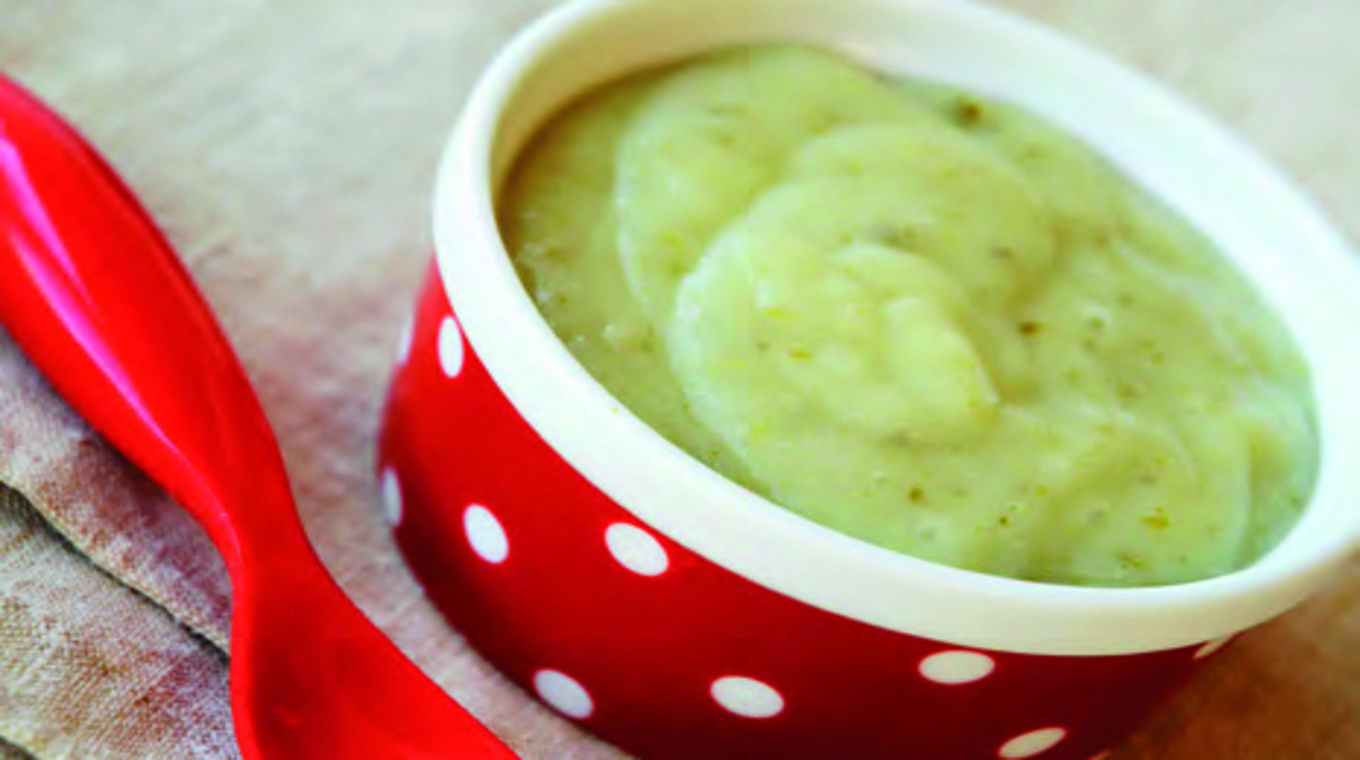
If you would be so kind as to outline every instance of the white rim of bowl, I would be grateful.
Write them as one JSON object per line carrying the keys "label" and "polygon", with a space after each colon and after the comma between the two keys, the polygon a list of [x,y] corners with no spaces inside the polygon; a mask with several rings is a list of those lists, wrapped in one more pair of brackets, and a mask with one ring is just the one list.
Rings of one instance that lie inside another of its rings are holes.
{"label": "white rim of bowl", "polygon": [[[434,229],[439,270],[470,343],[517,411],[577,471],[649,526],[720,566],[794,599],[874,626],[959,645],[1030,654],[1116,655],[1188,646],[1241,631],[1285,611],[1317,588],[1357,545],[1360,523],[1341,501],[1360,497],[1360,475],[1347,472],[1343,462],[1360,459],[1360,402],[1348,399],[1345,375],[1360,377],[1360,359],[1337,358],[1347,321],[1327,332],[1339,309],[1360,325],[1360,278],[1340,237],[1287,182],[1234,138],[1149,80],[1029,21],[961,0],[579,0],[552,11],[522,32],[485,71],[447,145],[434,193]],[[830,44],[870,58],[893,51],[890,43],[875,45],[873,29],[895,21],[903,33],[923,28],[1002,46],[1017,57],[1006,76],[1039,83],[1022,99],[987,78],[997,72],[965,56],[918,34],[919,56],[901,65],[914,72],[1016,100],[1086,138],[1122,166],[1120,151],[1147,150],[1127,129],[1111,136],[1082,133],[1093,104],[1145,123],[1167,129],[1161,139],[1183,158],[1201,157],[1229,178],[1177,172],[1168,157],[1131,173],[1220,241],[1254,281],[1280,311],[1312,364],[1322,430],[1323,462],[1314,499],[1303,519],[1281,545],[1250,568],[1208,580],[1165,587],[1095,588],[1032,583],[946,567],[876,547],[807,521],[724,479],[671,444],[627,411],[579,365],[542,319],[518,278],[497,230],[492,190],[509,161],[546,115],[586,88],[631,69],[606,61],[608,45],[628,47],[636,61],[662,62],[707,46],[767,36]],[[1233,255],[1237,244],[1263,246],[1272,241],[1303,250],[1309,265],[1301,273],[1276,256],[1263,263]],[[1204,192],[1242,189],[1253,208],[1268,204],[1270,222],[1239,218],[1232,203],[1201,204]],[[539,113],[508,128],[503,119],[514,100],[540,99]],[[544,82],[571,77],[547,65],[570,54],[578,82]],[[643,49],[647,23],[688,34],[658,35]]]}

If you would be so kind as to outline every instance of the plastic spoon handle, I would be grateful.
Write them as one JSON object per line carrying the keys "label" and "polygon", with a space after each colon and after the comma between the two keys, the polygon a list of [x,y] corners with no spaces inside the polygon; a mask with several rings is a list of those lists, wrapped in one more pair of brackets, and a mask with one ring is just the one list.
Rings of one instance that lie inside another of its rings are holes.
{"label": "plastic spoon handle", "polygon": [[233,582],[231,694],[238,741],[245,758],[276,760],[361,760],[514,758],[512,753],[405,658],[341,592],[312,550],[298,517],[275,438],[240,365],[205,302],[163,236],[117,176],[68,125],[13,82],[0,75],[0,321],[65,398],[124,454],[168,490],[208,531],[225,560]]}

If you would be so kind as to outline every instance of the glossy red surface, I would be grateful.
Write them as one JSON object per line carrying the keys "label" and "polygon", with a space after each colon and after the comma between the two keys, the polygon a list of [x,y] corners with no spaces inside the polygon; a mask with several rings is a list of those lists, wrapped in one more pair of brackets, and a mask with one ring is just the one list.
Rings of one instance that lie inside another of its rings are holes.
{"label": "glossy red surface", "polygon": [[646,758],[758,760],[916,758],[959,760],[1038,757],[1044,760],[1086,760],[1112,748],[1197,667],[1209,650],[1195,647],[1127,656],[1063,657],[980,651],[878,628],[804,604],[739,576],[665,537],[598,490],[545,443],[505,397],[462,334],[436,272],[432,272],[419,303],[410,348],[393,385],[379,465],[398,541],[433,599],[467,638],[515,681],[588,729]]}
{"label": "glossy red surface", "polygon": [[165,239],[117,176],[73,130],[17,85],[0,75],[0,321],[71,404],[120,450],[161,484],[205,526],[226,560],[234,585],[231,668],[233,711],[241,749],[246,759],[303,760],[430,758],[510,758],[514,755],[409,662],[342,593],[314,554],[297,515],[277,444],[246,377],[218,324]]}

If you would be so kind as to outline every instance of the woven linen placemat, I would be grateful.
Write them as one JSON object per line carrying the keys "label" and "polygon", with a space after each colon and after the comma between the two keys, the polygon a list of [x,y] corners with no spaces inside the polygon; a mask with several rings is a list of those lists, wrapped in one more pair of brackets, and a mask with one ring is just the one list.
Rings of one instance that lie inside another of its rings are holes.
{"label": "woven linen placemat", "polygon": [[[511,33],[552,0],[389,0],[376,7],[308,0],[243,0],[206,7],[166,0],[131,3],[0,1],[0,67],[32,88],[77,124],[123,173],[184,257],[237,347],[277,431],[309,532],[341,585],[415,661],[530,760],[615,760],[623,756],[531,701],[467,648],[424,599],[384,528],[371,469],[372,450],[393,351],[428,261],[428,194],[440,145],[477,71]],[[229,586],[220,562],[202,531],[68,410],[5,336],[0,338],[0,759],[234,758],[226,691]],[[1000,4],[1043,19],[1161,77],[1241,130],[1305,184],[1354,238],[1360,233],[1360,151],[1353,139],[1355,108],[1360,101],[1360,53],[1350,38],[1360,26],[1360,5],[1350,0],[1104,0],[1004,0]],[[1232,648],[1117,756],[1120,760],[1349,760],[1360,756],[1360,563],[1323,595]]]}

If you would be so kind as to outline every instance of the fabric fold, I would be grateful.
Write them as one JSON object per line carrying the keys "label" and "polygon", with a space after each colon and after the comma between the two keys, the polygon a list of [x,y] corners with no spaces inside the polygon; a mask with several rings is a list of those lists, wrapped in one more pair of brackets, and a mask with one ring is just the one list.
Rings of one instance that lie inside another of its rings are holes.
{"label": "fabric fold", "polygon": [[228,701],[226,646],[230,605],[229,586],[220,559],[203,531],[162,492],[102,441],[51,389],[8,337],[0,333],[0,760],[88,760],[134,758],[176,758],[214,760],[239,757],[232,734]]}
{"label": "fabric fold", "polygon": [[238,756],[233,744],[228,706],[226,660],[215,647],[178,624],[170,615],[94,566],[53,530],[16,490],[0,489],[0,642],[0,736],[16,749],[21,746],[38,757],[95,760],[106,758],[176,758],[214,760]]}
{"label": "fabric fold", "polygon": [[176,619],[225,653],[229,634],[230,584],[219,555],[202,529],[163,492],[96,435],[52,389],[7,335],[0,331],[0,482],[24,494],[57,532],[69,540],[89,561],[169,612]]}

